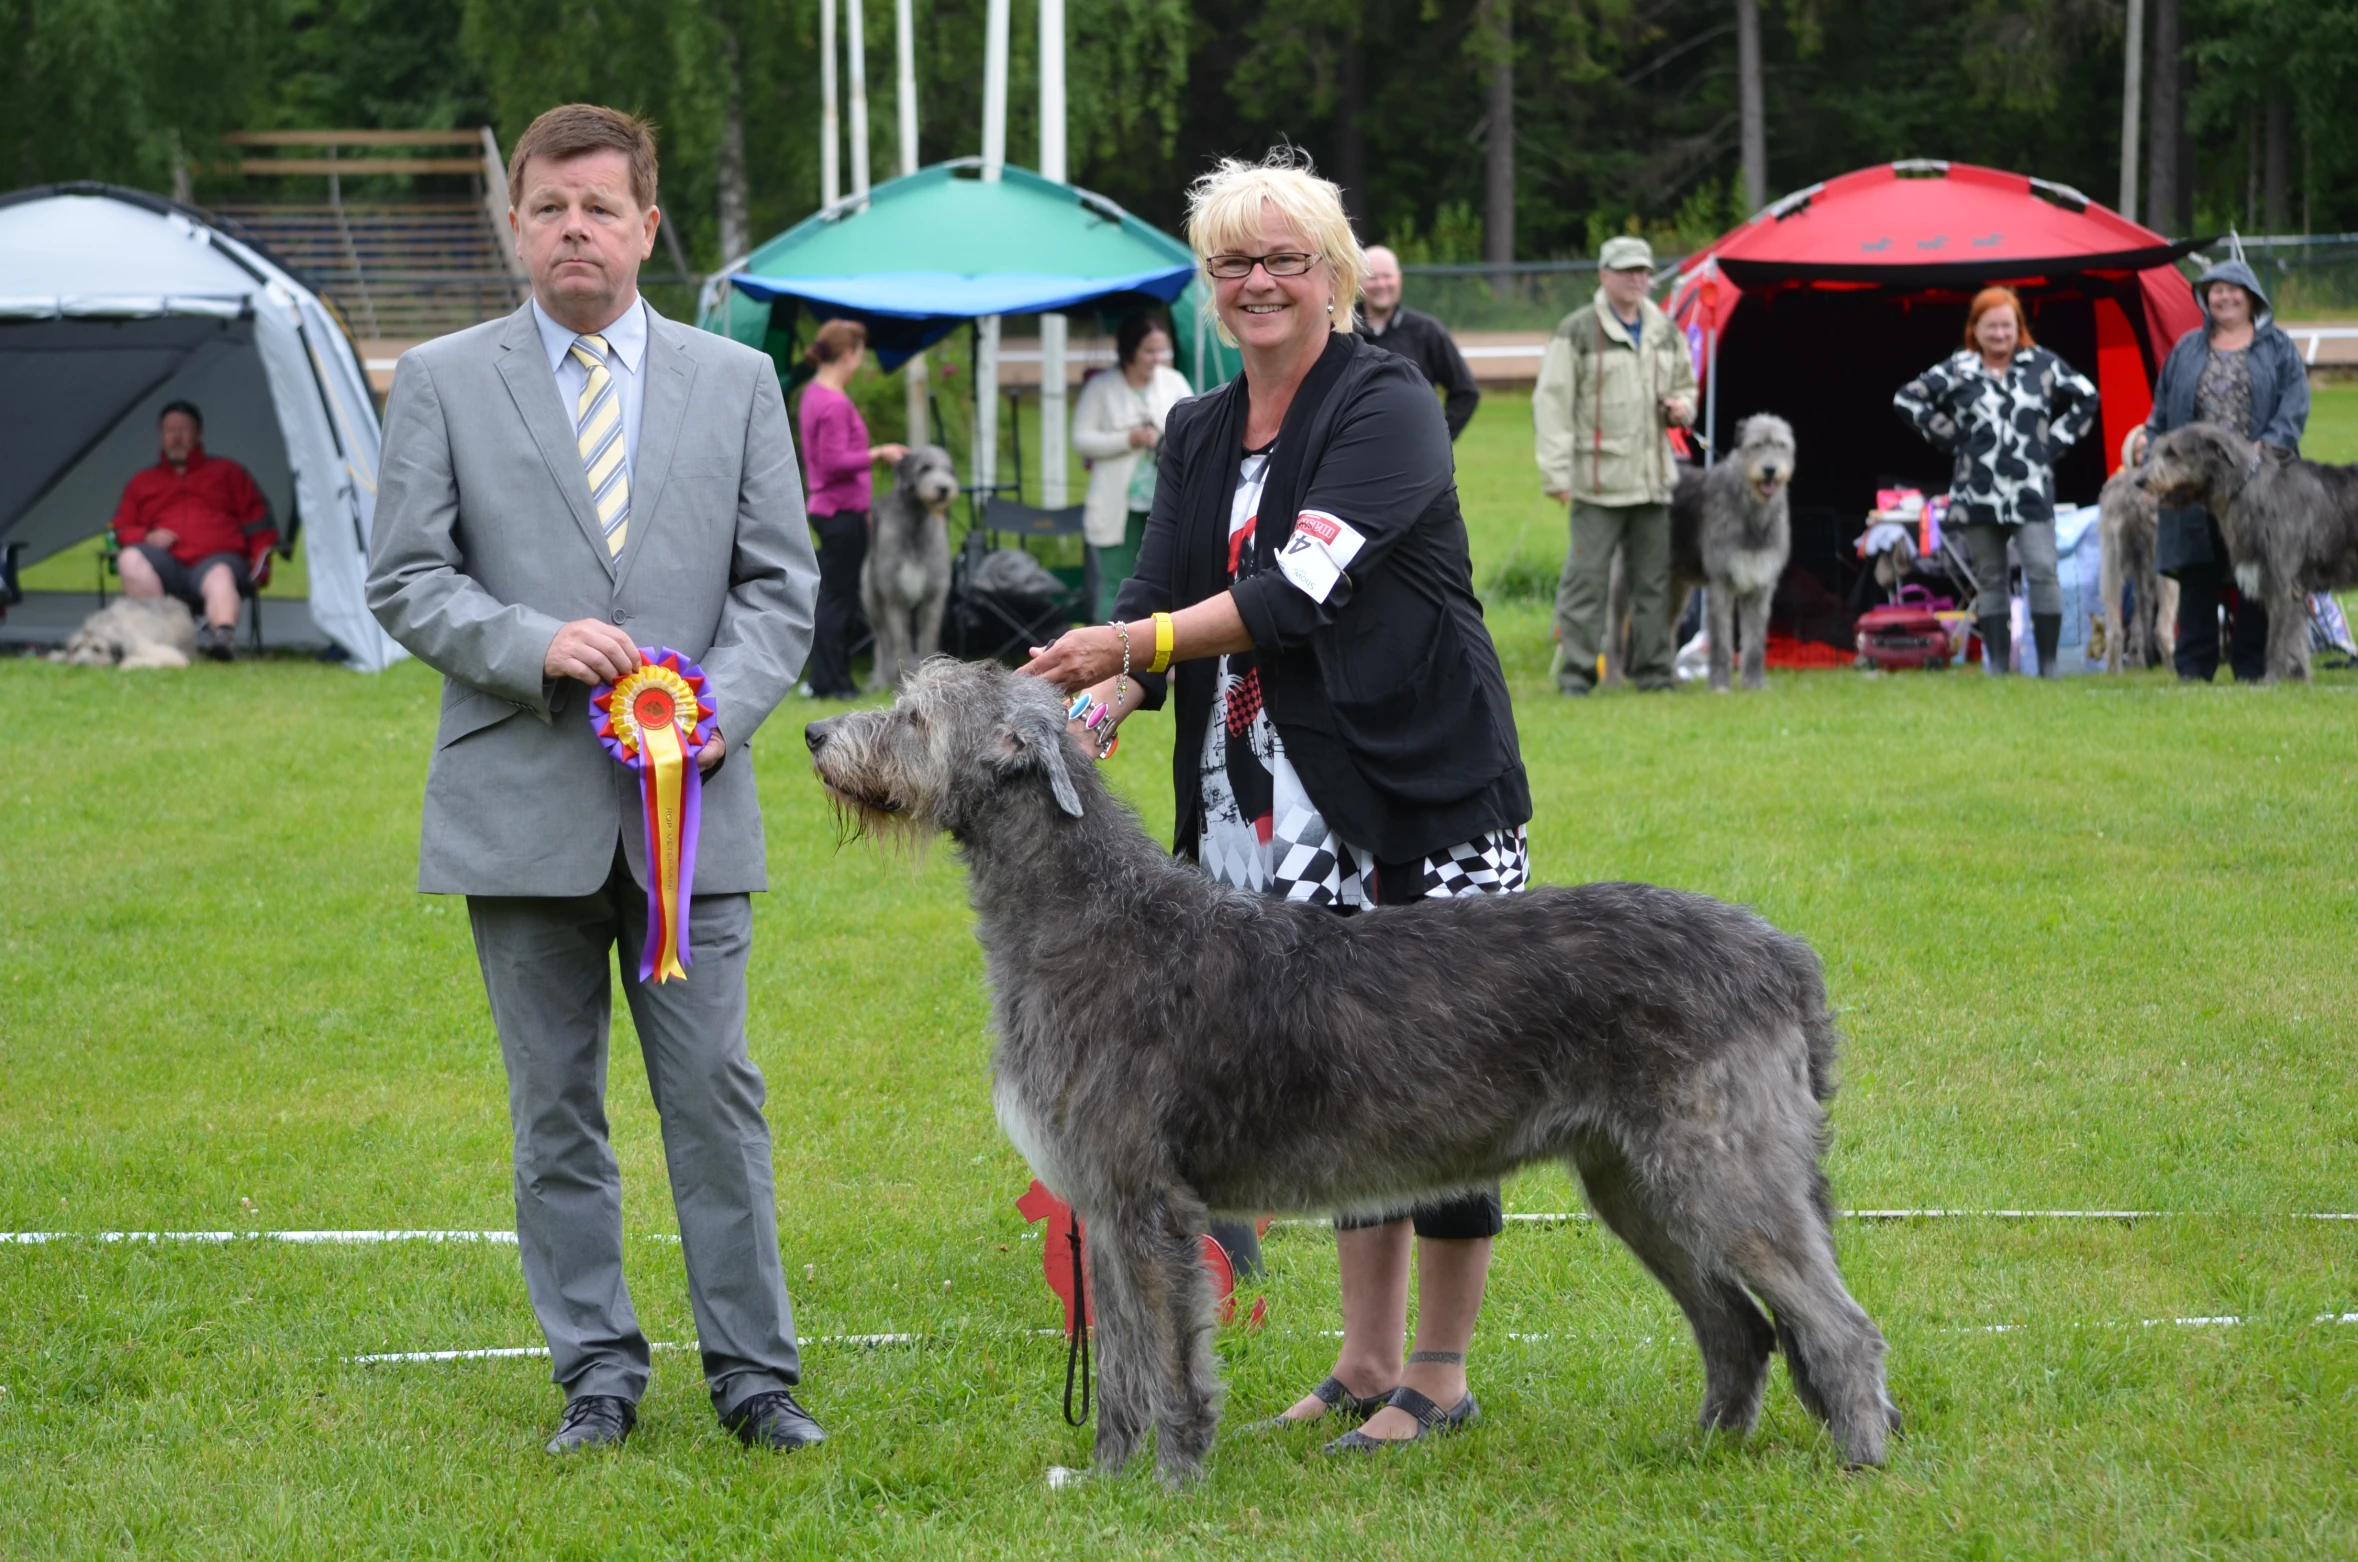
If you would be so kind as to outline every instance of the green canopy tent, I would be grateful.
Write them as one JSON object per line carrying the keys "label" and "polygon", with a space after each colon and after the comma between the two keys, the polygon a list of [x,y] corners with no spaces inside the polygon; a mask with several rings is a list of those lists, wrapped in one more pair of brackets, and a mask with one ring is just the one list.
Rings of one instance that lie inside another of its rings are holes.
{"label": "green canopy tent", "polygon": [[1091,192],[1009,165],[991,180],[980,158],[938,163],[827,207],[751,252],[740,265],[708,284],[699,315],[702,326],[768,351],[791,373],[797,308],[823,319],[846,317],[863,322],[881,364],[890,370],[963,325],[990,316],[1090,309],[1114,315],[1149,301],[1176,308],[1180,369],[1201,390],[1234,374],[1236,358],[1202,322],[1192,253],[1185,244]]}

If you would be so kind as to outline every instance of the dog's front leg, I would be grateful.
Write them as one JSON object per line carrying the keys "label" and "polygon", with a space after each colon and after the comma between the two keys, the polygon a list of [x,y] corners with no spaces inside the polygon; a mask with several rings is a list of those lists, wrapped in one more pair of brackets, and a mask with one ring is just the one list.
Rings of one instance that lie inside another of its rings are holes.
{"label": "dog's front leg", "polygon": [[875,660],[871,680],[872,689],[889,693],[897,688],[905,659],[902,621],[905,615],[898,606],[880,597],[877,608],[869,614],[875,649]]}
{"label": "dog's front leg", "polygon": [[2266,593],[2268,615],[2265,682],[2285,681],[2310,682],[2310,633],[2306,597],[2297,587],[2277,588],[2272,581]]}
{"label": "dog's front leg", "polygon": [[[2124,636],[2128,628],[2122,608],[2123,573],[2119,556],[2122,539],[2118,535],[2101,538],[2102,549],[2099,586],[2106,636],[2106,672],[2115,674],[2122,670],[2125,651]],[[2146,604],[2141,591],[2137,617],[2142,618]]]}
{"label": "dog's front leg", "polygon": [[1198,1478],[1216,1426],[1218,1383],[1212,1357],[1210,1299],[1201,1261],[1202,1210],[1194,1209],[1192,1225],[1173,1198],[1160,1194],[1123,1201],[1090,1227],[1093,1297],[1100,1363],[1097,1465],[1109,1474],[1125,1466],[1151,1426],[1159,1431],[1158,1472],[1168,1485],[1185,1485]]}
{"label": "dog's front leg", "polygon": [[928,595],[919,606],[915,650],[915,662],[920,664],[938,654],[940,647],[940,631],[946,603],[946,592],[936,592]]}
{"label": "dog's front leg", "polygon": [[1708,650],[1709,688],[1715,692],[1729,692],[1732,681],[1733,655],[1736,633],[1735,597],[1732,587],[1725,579],[1717,579],[1706,586],[1706,599],[1710,624]]}
{"label": "dog's front leg", "polygon": [[1765,654],[1766,626],[1770,601],[1768,591],[1754,591],[1746,594],[1740,601],[1743,686],[1749,690],[1762,690],[1767,686]]}

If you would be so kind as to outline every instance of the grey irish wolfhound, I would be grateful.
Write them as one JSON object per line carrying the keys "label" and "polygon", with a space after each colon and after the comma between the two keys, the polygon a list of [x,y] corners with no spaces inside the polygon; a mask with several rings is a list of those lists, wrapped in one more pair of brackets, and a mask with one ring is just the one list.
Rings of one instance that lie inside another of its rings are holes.
{"label": "grey irish wolfhound", "polygon": [[[1756,414],[1739,423],[1734,451],[1708,470],[1681,467],[1670,506],[1671,578],[1667,608],[1674,630],[1694,587],[1705,586],[1709,633],[1709,687],[1724,692],[1731,688],[1738,638],[1743,645],[1742,681],[1747,690],[1766,687],[1765,641],[1770,604],[1791,554],[1789,486],[1796,466],[1796,441],[1789,423],[1773,414]],[[1610,615],[1616,652],[1626,634],[1627,596],[1623,562],[1615,559]],[[1619,668],[1620,656],[1609,656],[1608,676]]]}
{"label": "grey irish wolfhound", "polygon": [[893,487],[872,506],[870,547],[862,568],[861,599],[875,642],[871,689],[886,690],[895,687],[902,675],[939,651],[941,623],[951,578],[946,511],[960,490],[951,456],[941,446],[912,446],[898,466]]}
{"label": "grey irish wolfhound", "polygon": [[996,1113],[1034,1171],[1088,1222],[1100,1381],[1097,1464],[1119,1471],[1153,1428],[1166,1481],[1192,1479],[1214,1439],[1219,1388],[1199,1241],[1211,1212],[1376,1212],[1546,1161],[1575,1169],[1597,1213],[1671,1292],[1690,1321],[1705,1362],[1704,1427],[1744,1433],[1755,1423],[1773,1351],[1782,1346],[1795,1392],[1851,1464],[1879,1464],[1898,1418],[1885,1390],[1883,1336],[1846,1290],[1835,1262],[1829,1193],[1819,1165],[1838,1040],[1813,951],[1746,911],[1697,895],[1627,883],[1423,902],[1346,917],[1220,886],[1161,851],[1070,740],[1055,689],[997,666],[936,660],[923,665],[895,706],[813,722],[805,734],[820,779],[857,825],[951,834],[965,859],[994,998]]}
{"label": "grey irish wolfhound", "polygon": [[[2133,668],[2170,664],[2174,647],[2178,582],[2158,574],[2158,499],[2142,485],[2140,470],[2128,461],[2128,452],[2141,431],[2135,430],[2123,441],[2123,465],[2105,483],[2099,493],[2100,589],[2106,634],[2106,671],[2119,672],[2125,664]],[[2124,587],[2133,596],[2133,607],[2123,610]]]}
{"label": "grey irish wolfhound", "polygon": [[2155,438],[2147,452],[2144,485],[2166,504],[2200,504],[2219,520],[2239,590],[2262,601],[2268,616],[2265,681],[2309,681],[2310,632],[2306,595],[2358,586],[2358,466],[2327,466],[2269,450],[2216,424],[2194,423]]}
{"label": "grey irish wolfhound", "polygon": [[1683,530],[1693,534],[1709,609],[1709,682],[1712,689],[1725,692],[1731,685],[1732,658],[1740,637],[1743,650],[1742,681],[1747,690],[1766,687],[1765,641],[1771,600],[1791,554],[1789,487],[1795,469],[1796,449],[1793,431],[1784,418],[1758,413],[1738,425],[1736,449],[1707,471],[1682,473],[1671,506],[1674,560],[1680,552],[1676,539]]}

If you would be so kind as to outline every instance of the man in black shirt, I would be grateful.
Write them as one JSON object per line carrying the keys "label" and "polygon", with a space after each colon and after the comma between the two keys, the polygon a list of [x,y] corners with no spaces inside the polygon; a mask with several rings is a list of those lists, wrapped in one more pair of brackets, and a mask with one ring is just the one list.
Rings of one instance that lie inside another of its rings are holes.
{"label": "man in black shirt", "polygon": [[1473,415],[1481,397],[1468,365],[1445,327],[1436,318],[1400,305],[1402,278],[1397,257],[1385,246],[1372,246],[1365,251],[1361,307],[1355,331],[1362,339],[1412,361],[1444,395],[1444,415],[1451,441],[1456,440]]}

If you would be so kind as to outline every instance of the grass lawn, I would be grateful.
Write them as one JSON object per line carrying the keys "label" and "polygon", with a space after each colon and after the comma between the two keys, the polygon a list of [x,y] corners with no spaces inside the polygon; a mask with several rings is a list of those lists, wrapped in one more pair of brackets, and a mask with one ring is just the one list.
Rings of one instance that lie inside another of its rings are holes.
{"label": "grass lawn", "polygon": [[[713,1424],[691,1354],[664,1351],[628,1451],[556,1465],[538,1452],[558,1409],[542,1360],[356,1363],[357,1355],[537,1345],[513,1246],[107,1243],[93,1232],[509,1227],[503,1078],[459,904],[410,891],[437,680],[413,663],[374,679],[295,660],[141,676],[2,661],[11,920],[0,934],[0,1230],[84,1233],[0,1253],[0,1555],[1049,1556],[2351,1556],[2358,1543],[2358,1321],[2358,1251],[2358,1189],[2358,986],[2349,951],[2358,916],[2358,677],[2330,672],[2309,689],[2184,689],[2160,676],[2039,683],[1955,675],[1779,674],[1766,696],[1556,699],[1546,681],[1546,607],[1507,596],[1493,610],[1535,788],[1535,866],[1546,881],[1636,877],[1740,899],[1817,945],[1849,1037],[1829,1168],[1848,1208],[2168,1210],[2140,1220],[1853,1219],[1839,1229],[1846,1274],[1892,1340],[1891,1377],[1910,1429],[1881,1474],[1845,1475],[1777,1372],[1759,1435],[1739,1447],[1691,1431],[1702,1374],[1670,1301],[1593,1225],[1517,1224],[1502,1241],[1473,1368],[1486,1418],[1464,1437],[1383,1461],[1326,1461],[1312,1436],[1221,1443],[1201,1491],[1172,1497],[1145,1473],[1051,1492],[1046,1469],[1086,1463],[1088,1439],[1058,1417],[1063,1351],[1035,1237],[1012,1207],[1029,1176],[990,1118],[982,977],[955,858],[838,850],[787,708],[757,742],[774,892],[757,900],[751,1043],[769,1081],[784,1243],[825,1447],[784,1459],[748,1455]],[[1275,1409],[1324,1373],[1336,1324],[1332,1243],[1314,1227],[1272,1233],[1268,1327],[1220,1339],[1237,1421]],[[610,1081],[636,1303],[653,1340],[693,1338],[656,1122],[624,1020]],[[1522,559],[1550,573],[1561,520],[1534,494],[1524,407],[1499,397],[1460,447],[1481,580]],[[1168,724],[1141,720],[1110,769],[1153,830],[1168,827]],[[1508,1187],[1517,1212],[1578,1209],[1568,1177],[1541,1170]]]}

